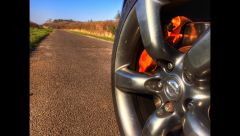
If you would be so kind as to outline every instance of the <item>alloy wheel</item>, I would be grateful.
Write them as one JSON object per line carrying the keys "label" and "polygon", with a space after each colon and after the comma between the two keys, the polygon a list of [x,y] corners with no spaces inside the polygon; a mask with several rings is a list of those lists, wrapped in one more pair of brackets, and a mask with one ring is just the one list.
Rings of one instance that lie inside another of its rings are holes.
{"label": "alloy wheel", "polygon": [[[193,22],[192,24],[199,24],[204,27],[200,27],[201,35],[192,44],[192,48],[186,53],[182,53],[168,45],[168,44],[164,39],[163,25],[160,18],[162,8],[167,5],[181,3],[181,1],[145,0],[138,0],[129,15],[124,25],[119,39],[118,46],[115,50],[116,53],[114,57],[113,84],[114,95],[120,124],[123,126],[124,135],[142,135],[146,136],[165,135],[172,131],[181,129],[184,135],[197,135],[201,136],[210,135],[210,119],[209,115],[210,109],[210,88],[209,84],[210,80],[210,22]],[[158,99],[158,105],[145,122],[143,126],[140,123],[133,103],[132,94],[150,95]],[[137,45],[140,38],[144,48],[157,64],[159,68],[153,73],[141,73],[132,69],[133,60],[136,56]]]}

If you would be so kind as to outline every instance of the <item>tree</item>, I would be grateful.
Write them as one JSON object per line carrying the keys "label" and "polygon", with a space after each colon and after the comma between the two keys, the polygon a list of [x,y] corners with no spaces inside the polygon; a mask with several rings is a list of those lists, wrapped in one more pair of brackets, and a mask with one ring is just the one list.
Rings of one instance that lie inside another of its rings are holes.
{"label": "tree", "polygon": [[53,20],[52,19],[48,19],[45,23],[51,23]]}
{"label": "tree", "polygon": [[116,20],[119,20],[121,16],[119,9],[118,12],[115,17]]}

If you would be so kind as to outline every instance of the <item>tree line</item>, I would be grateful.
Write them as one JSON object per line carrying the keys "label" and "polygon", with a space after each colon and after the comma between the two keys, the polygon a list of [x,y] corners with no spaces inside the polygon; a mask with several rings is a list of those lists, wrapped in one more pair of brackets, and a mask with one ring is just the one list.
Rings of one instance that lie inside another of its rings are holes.
{"label": "tree line", "polygon": [[48,21],[42,25],[45,26],[56,29],[80,29],[87,30],[91,32],[112,32],[110,33],[115,34],[116,29],[118,24],[118,20],[99,21],[93,21],[91,20],[87,22],[83,22],[71,20],[57,19],[49,21]]}

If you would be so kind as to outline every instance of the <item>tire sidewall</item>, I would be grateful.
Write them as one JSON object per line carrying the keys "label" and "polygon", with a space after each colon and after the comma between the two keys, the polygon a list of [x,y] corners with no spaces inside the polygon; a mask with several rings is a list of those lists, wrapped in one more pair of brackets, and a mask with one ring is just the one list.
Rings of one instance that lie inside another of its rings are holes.
{"label": "tire sidewall", "polygon": [[122,29],[127,17],[131,10],[134,6],[137,0],[126,0],[125,4],[123,6],[121,14],[121,18],[120,18],[118,26],[116,31],[115,36],[112,52],[111,70],[111,83],[112,95],[113,103],[115,114],[117,121],[119,127],[120,135],[123,136],[125,135],[123,129],[120,124],[120,120],[119,118],[117,106],[115,94],[115,81],[114,77],[115,73],[115,64],[116,54],[118,46],[121,33]]}

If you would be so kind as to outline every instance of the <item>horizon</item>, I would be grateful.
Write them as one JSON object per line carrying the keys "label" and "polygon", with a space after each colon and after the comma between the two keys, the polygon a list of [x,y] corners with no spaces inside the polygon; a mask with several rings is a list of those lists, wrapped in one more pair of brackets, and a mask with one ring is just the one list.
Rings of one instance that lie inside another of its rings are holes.
{"label": "horizon", "polygon": [[115,16],[117,15],[118,11],[121,13],[121,9],[123,0],[106,0],[102,1],[96,0],[81,1],[59,0],[30,0],[30,21],[36,23],[40,25],[44,24],[47,20],[51,19],[53,20],[60,19],[78,21],[82,22],[86,22],[91,20],[95,22],[96,21],[101,21],[114,20]]}
{"label": "horizon", "polygon": [[[61,19],[59,20],[65,20],[63,21],[68,20],[72,20],[74,22],[82,22],[83,23],[88,22],[91,20],[84,21],[79,20],[67,19],[57,18],[59,19],[52,19],[52,21],[57,20]],[[110,21],[114,21],[117,19],[112,19],[110,20],[92,20],[94,22],[101,22]],[[42,24],[47,23],[45,22],[49,20],[46,20],[44,23],[40,24],[37,23],[31,20],[30,21],[30,22],[35,23],[39,25],[44,25]]]}

